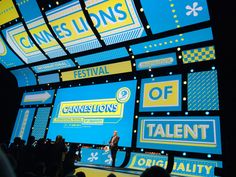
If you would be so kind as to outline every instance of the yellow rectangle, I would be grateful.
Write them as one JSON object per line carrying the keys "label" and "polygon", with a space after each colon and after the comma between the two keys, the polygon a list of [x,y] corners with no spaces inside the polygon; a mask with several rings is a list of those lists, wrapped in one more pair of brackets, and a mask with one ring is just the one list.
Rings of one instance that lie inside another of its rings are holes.
{"label": "yellow rectangle", "polygon": [[125,62],[121,62],[112,64],[102,65],[94,67],[82,69],[71,71],[66,72],[62,72],[62,80],[65,81],[72,80],[76,80],[88,78],[103,76],[110,75],[118,74],[123,73],[132,72],[131,62],[129,61],[123,61]]}
{"label": "yellow rectangle", "polygon": [[89,100],[78,101],[62,102],[60,106],[58,117],[60,119],[64,117],[72,118],[73,117],[80,118],[78,117],[87,118],[119,118],[123,117],[123,114],[124,104],[120,103],[114,98],[115,99],[109,99]]}
{"label": "yellow rectangle", "polygon": [[12,1],[13,0],[1,0],[0,3],[0,25],[2,25],[15,19],[19,17],[19,16]]}
{"label": "yellow rectangle", "polygon": [[[101,3],[94,5],[88,8],[90,15],[91,17],[91,14],[97,14],[98,16],[102,16],[101,12],[105,12],[110,15],[108,19],[107,17],[106,21],[105,18],[106,17],[101,18],[99,22],[98,19],[93,17],[92,19],[94,24],[96,27],[99,33],[101,33],[113,30],[119,28],[134,24],[133,18],[131,15],[130,11],[132,11],[134,10],[129,8],[131,7],[128,7],[127,0],[118,0],[120,1],[114,0],[108,0],[110,1],[105,1]],[[137,15],[133,13],[132,15],[135,17]],[[101,19],[103,19],[104,18],[104,20]]]}
{"label": "yellow rectangle", "polygon": [[[156,82],[152,83],[148,83],[144,84],[144,94],[143,107],[159,107],[164,106],[177,106],[179,103],[179,94],[178,96],[179,88],[179,81],[177,80],[172,80],[174,81]],[[171,87],[171,91],[172,91],[169,95],[168,93],[168,97],[165,98],[165,88],[167,87]]]}

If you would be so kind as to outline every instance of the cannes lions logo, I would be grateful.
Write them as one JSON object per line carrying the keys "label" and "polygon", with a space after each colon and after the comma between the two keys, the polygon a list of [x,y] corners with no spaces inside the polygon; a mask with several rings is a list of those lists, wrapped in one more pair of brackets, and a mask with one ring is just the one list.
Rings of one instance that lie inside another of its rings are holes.
{"label": "cannes lions logo", "polygon": [[124,103],[128,101],[130,97],[130,93],[131,93],[129,88],[125,87],[120,88],[117,92],[116,97],[116,98],[119,103]]}

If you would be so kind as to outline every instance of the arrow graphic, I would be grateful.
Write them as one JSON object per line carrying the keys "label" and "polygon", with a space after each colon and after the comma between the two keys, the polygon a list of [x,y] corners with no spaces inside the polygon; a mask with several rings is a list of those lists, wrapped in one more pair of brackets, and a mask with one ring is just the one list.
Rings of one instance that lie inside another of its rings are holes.
{"label": "arrow graphic", "polygon": [[24,102],[44,102],[50,98],[51,96],[46,90],[44,93],[36,94],[26,95],[24,98]]}

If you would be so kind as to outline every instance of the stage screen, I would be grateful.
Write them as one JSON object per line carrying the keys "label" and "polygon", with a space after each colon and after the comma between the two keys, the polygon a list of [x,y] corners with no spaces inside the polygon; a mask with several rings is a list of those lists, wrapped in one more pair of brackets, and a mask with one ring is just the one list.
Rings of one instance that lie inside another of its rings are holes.
{"label": "stage screen", "polygon": [[186,116],[184,117],[178,116],[174,117],[139,117],[137,147],[141,148],[158,149],[167,150],[184,151],[202,153],[208,153],[221,154],[220,127],[219,120],[219,116]]}
{"label": "stage screen", "polygon": [[90,144],[108,144],[114,130],[117,130],[120,137],[119,146],[130,147],[131,145],[134,110],[137,80],[131,81],[119,82],[85,86],[70,88],[66,88],[58,89],[49,127],[47,138],[54,140],[57,135],[62,135],[66,142],[74,142]]}

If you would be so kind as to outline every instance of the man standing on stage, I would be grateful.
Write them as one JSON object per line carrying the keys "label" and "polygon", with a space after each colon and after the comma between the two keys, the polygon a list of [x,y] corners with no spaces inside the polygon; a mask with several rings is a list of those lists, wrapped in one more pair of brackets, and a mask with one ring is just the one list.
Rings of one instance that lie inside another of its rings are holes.
{"label": "man standing on stage", "polygon": [[118,143],[120,138],[117,133],[117,131],[114,131],[113,135],[110,140],[109,143],[109,144],[111,151],[112,165],[112,167],[115,167],[116,153],[117,155],[118,147]]}

